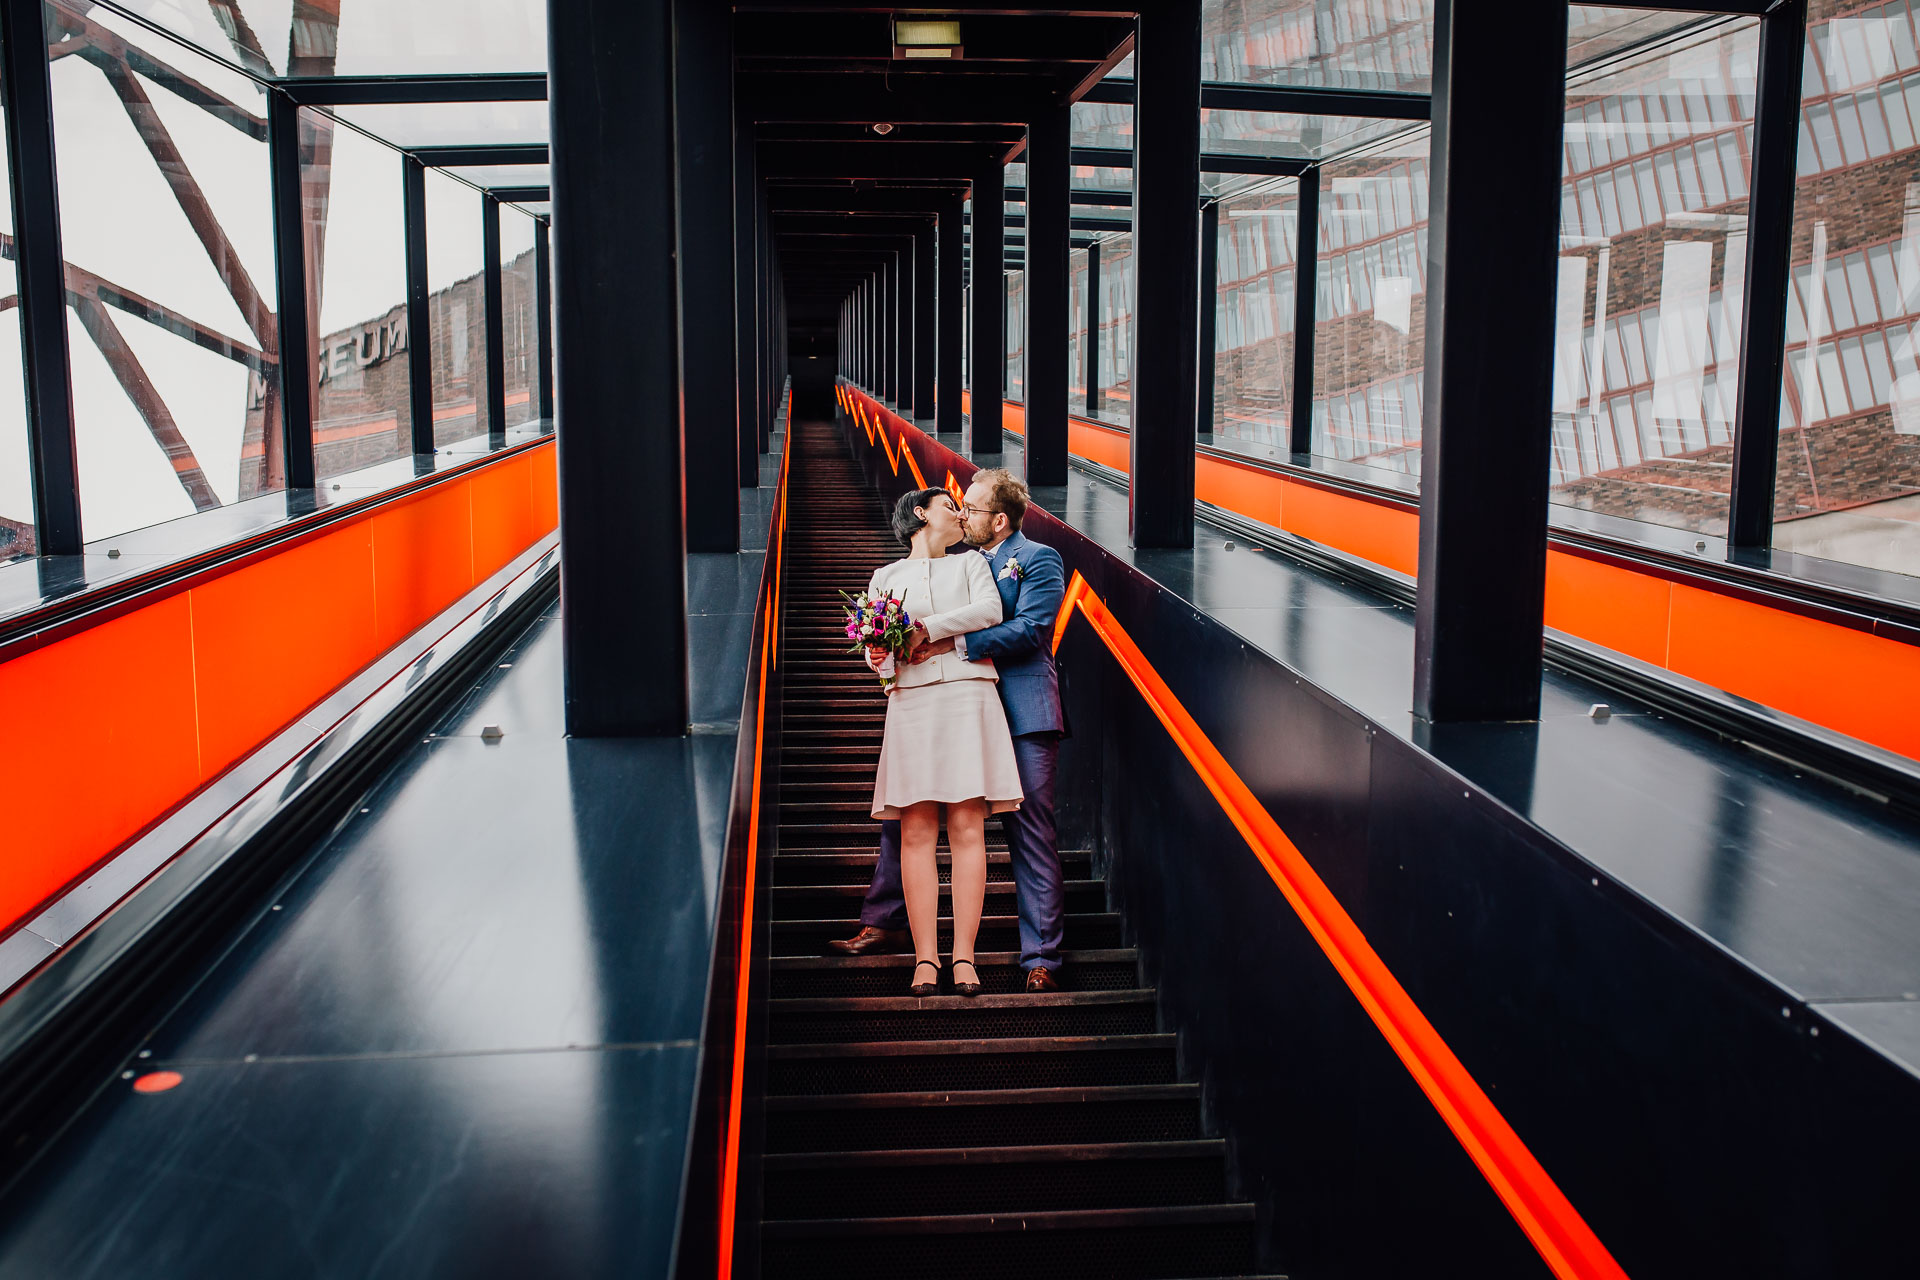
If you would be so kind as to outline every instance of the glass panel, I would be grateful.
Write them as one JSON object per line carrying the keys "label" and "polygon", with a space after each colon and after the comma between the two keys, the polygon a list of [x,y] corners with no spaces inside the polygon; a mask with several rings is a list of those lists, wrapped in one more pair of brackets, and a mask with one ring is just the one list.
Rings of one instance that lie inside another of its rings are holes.
{"label": "glass panel", "polygon": [[1914,323],[1920,312],[1920,194],[1911,111],[1920,100],[1920,70],[1910,5],[1898,2],[1852,15],[1809,22],[1801,139],[1814,138],[1818,150],[1800,161],[1793,240],[1795,313],[1790,321],[1776,483],[1773,541],[1777,548],[1920,577],[1920,379]]}
{"label": "glass panel", "polygon": [[[133,71],[90,4],[49,9],[55,39],[51,69],[62,235],[70,268],[68,313],[83,524],[90,541],[282,487],[275,366],[277,331],[272,311],[273,259],[263,93],[252,80],[151,32],[143,32],[142,71]],[[202,86],[212,105],[176,94],[186,77]]]}
{"label": "glass panel", "polygon": [[535,376],[537,361],[535,229],[534,219],[507,205],[500,211],[503,314],[503,353],[505,380],[505,424],[509,427],[537,419]]}
{"label": "glass panel", "polygon": [[1203,80],[1329,86],[1426,92],[1431,82],[1433,0],[1240,0],[1203,0]]}
{"label": "glass panel", "polygon": [[1214,433],[1284,449],[1289,442],[1294,340],[1294,249],[1298,227],[1298,182],[1289,179],[1261,191],[1221,202],[1217,250],[1216,336],[1214,362]]}
{"label": "glass panel", "polygon": [[544,70],[546,62],[546,6],[519,0],[408,0],[404,3],[303,6],[297,24],[289,0],[226,0],[218,4],[181,3],[177,0],[121,0],[123,7],[213,53],[268,75],[323,76],[338,74],[420,75]]}
{"label": "glass panel", "polygon": [[330,108],[342,119],[398,146],[520,145],[543,144],[549,141],[549,116],[547,104],[543,102],[489,102],[361,105]]}
{"label": "glass panel", "polygon": [[1315,398],[1310,448],[1314,454],[1395,472],[1418,474],[1425,296],[1423,232],[1430,132],[1424,127],[1322,167],[1315,335]]}
{"label": "glass panel", "polygon": [[304,168],[308,252],[318,258],[309,275],[318,280],[316,344],[318,389],[315,411],[316,473],[325,478],[411,453],[410,379],[407,352],[412,339],[407,321],[402,160],[396,152],[332,121],[321,112],[301,111],[303,151],[312,158]]}
{"label": "glass panel", "polygon": [[1019,269],[1005,273],[1005,339],[1007,348],[1006,371],[1006,399],[1025,402],[1024,376],[1024,345],[1026,328],[1023,291],[1024,275]]}
{"label": "glass panel", "polygon": [[1715,535],[1725,534],[1747,235],[1747,123],[1751,118],[1758,22],[1744,19],[1694,23],[1656,46],[1623,55],[1592,72],[1570,76],[1565,129],[1583,143],[1565,152],[1563,183],[1578,198],[1563,202],[1552,405],[1552,502],[1567,507]]}
{"label": "glass panel", "polygon": [[1132,309],[1134,294],[1134,262],[1131,252],[1131,234],[1103,239],[1099,286],[1101,298],[1099,313],[1099,402],[1094,417],[1123,426],[1130,422],[1130,370],[1132,347]]}
{"label": "glass panel", "polygon": [[447,167],[447,173],[478,188],[484,189],[518,187],[550,187],[550,166],[543,164],[532,165],[471,166]]}
{"label": "glass panel", "polygon": [[482,197],[477,192],[435,171],[426,174],[430,308],[432,327],[433,406],[436,447],[487,432],[484,407],[486,370]]}
{"label": "glass panel", "polygon": [[1086,412],[1087,307],[1087,293],[1089,262],[1088,249],[1070,250],[1069,265],[1070,288],[1069,347],[1069,413],[1084,416]]}
{"label": "glass panel", "polygon": [[[0,257],[0,363],[0,562],[35,553],[37,546],[19,324],[17,275],[12,257]],[[13,232],[11,200],[0,199],[0,232],[10,237]],[[6,148],[0,145],[0,190],[10,190],[10,171]],[[0,124],[4,124],[4,112],[0,112]]]}

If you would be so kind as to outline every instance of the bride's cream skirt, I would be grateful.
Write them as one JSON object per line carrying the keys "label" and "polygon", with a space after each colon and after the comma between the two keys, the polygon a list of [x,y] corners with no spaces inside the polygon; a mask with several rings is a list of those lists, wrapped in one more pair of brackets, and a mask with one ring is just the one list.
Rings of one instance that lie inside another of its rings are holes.
{"label": "bride's cream skirt", "polygon": [[898,819],[904,806],[925,801],[950,803],[985,797],[993,814],[1017,809],[1023,797],[1008,725],[993,679],[959,679],[901,689],[889,696],[882,749],[877,770],[872,816],[878,819]]}

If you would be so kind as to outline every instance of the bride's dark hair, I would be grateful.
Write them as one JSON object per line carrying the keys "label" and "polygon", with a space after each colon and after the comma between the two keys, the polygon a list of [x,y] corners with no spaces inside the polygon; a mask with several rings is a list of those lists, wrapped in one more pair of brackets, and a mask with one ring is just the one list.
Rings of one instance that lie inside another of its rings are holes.
{"label": "bride's dark hair", "polygon": [[938,496],[947,496],[951,501],[951,495],[941,488],[926,488],[905,493],[896,502],[891,521],[893,532],[902,544],[910,546],[913,534],[926,525],[927,521],[916,513],[916,509],[925,509]]}

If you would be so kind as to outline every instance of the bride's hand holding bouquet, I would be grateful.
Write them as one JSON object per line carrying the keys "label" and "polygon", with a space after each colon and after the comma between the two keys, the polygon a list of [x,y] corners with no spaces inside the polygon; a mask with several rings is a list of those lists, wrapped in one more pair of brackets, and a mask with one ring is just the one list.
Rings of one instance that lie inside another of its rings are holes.
{"label": "bride's hand holding bouquet", "polygon": [[855,642],[849,653],[863,653],[869,669],[882,678],[882,688],[890,692],[895,682],[899,660],[908,658],[918,635],[925,635],[908,613],[903,599],[889,594],[843,593],[846,613],[846,635]]}

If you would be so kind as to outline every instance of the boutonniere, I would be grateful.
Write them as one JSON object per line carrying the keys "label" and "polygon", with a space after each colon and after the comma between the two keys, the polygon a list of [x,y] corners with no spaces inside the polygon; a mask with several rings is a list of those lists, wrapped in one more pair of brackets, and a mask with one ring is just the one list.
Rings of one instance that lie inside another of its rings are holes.
{"label": "boutonniere", "polygon": [[1024,581],[1024,571],[1016,556],[1010,558],[997,575],[997,579],[1005,579],[1010,577],[1017,583]]}

